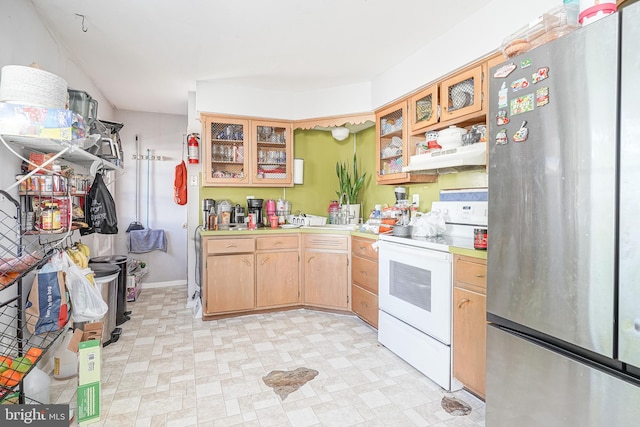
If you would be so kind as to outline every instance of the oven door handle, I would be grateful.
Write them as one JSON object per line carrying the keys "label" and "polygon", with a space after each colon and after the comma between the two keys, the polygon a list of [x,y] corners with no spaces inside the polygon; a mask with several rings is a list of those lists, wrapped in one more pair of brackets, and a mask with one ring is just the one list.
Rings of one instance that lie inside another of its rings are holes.
{"label": "oven door handle", "polygon": [[398,244],[384,241],[380,241],[379,250],[380,248],[379,258],[380,260],[385,259],[400,259],[404,258],[399,254],[412,255],[419,254],[419,257],[442,261],[451,261],[452,257],[451,253],[427,248],[423,248],[409,245]]}

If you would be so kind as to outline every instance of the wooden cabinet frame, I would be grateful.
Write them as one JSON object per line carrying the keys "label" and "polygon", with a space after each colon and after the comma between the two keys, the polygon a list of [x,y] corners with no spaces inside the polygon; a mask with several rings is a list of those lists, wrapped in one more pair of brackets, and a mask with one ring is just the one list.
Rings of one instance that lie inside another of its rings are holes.
{"label": "wooden cabinet frame", "polygon": [[[292,122],[255,119],[231,116],[207,114],[203,113],[201,117],[202,125],[202,169],[203,175],[202,182],[203,186],[233,187],[237,186],[254,187],[288,187],[293,186],[293,139]],[[221,159],[219,153],[213,151],[215,147],[236,147],[235,155],[232,160],[228,157]],[[214,177],[218,164],[221,170],[231,170],[235,173],[243,172],[241,177]],[[265,140],[264,135],[257,129],[278,128],[277,137],[272,140]],[[284,167],[283,177],[269,177],[270,171],[264,170],[268,167],[273,168]],[[271,152],[279,154],[276,159],[260,158],[259,152]],[[226,131],[226,126],[234,128],[228,134],[218,134]],[[211,125],[215,123],[222,124],[214,129]],[[242,146],[241,155],[239,150]]]}

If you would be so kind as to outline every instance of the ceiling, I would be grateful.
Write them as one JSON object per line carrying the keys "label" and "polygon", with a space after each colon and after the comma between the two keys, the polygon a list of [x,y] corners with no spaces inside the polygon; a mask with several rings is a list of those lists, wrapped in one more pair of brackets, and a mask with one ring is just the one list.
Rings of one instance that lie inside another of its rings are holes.
{"label": "ceiling", "polygon": [[187,114],[187,92],[195,91],[196,81],[219,80],[254,88],[299,92],[367,82],[418,50],[459,21],[483,7],[484,2],[472,0],[255,0],[31,0],[41,18],[116,109],[175,114]]}

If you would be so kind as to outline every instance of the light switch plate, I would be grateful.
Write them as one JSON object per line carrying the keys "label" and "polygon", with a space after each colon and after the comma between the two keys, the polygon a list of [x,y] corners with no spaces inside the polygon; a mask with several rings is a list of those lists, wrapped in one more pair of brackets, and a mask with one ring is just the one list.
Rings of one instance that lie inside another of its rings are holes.
{"label": "light switch plate", "polygon": [[197,175],[191,175],[190,178],[190,185],[193,186],[197,186],[198,184],[198,179]]}
{"label": "light switch plate", "polygon": [[413,194],[412,197],[412,206],[418,208],[419,206],[419,194]]}

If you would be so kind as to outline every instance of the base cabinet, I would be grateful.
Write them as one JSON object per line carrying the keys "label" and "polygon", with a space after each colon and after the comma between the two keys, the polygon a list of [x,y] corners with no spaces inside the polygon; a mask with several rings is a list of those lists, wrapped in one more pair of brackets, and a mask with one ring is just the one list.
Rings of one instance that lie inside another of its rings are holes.
{"label": "base cabinet", "polygon": [[254,308],[255,293],[254,276],[254,254],[239,254],[208,256],[207,261],[206,290],[205,313],[218,313],[250,309]]}
{"label": "base cabinet", "polygon": [[258,237],[257,242],[256,265],[256,307],[261,308],[299,304],[300,300],[299,259],[299,237],[292,235],[287,236],[280,236]]}
{"label": "base cabinet", "polygon": [[300,237],[296,234],[270,235],[269,236],[233,237],[203,237],[203,302],[205,315],[217,315],[227,313],[250,311],[296,305],[300,305]]}
{"label": "base cabinet", "polygon": [[351,267],[352,283],[351,287],[352,299],[351,306],[353,312],[366,322],[376,328],[378,327],[378,260],[377,253],[371,245],[375,240],[358,237],[352,237],[351,244]]}
{"label": "base cabinet", "polygon": [[463,256],[455,255],[454,259],[453,322],[453,374],[468,390],[483,398],[485,397],[486,379],[486,260]]}
{"label": "base cabinet", "polygon": [[303,235],[304,247],[303,255],[304,287],[304,304],[339,309],[349,309],[349,243],[348,236],[314,235]]}

